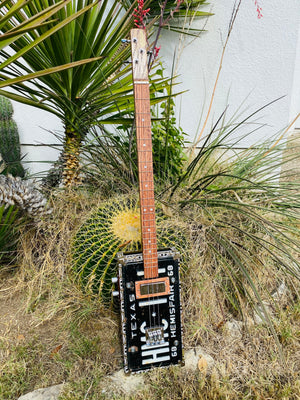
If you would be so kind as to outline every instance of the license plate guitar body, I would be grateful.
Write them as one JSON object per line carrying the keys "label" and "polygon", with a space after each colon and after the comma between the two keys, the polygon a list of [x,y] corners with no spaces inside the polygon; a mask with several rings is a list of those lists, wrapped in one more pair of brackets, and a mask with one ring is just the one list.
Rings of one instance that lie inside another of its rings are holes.
{"label": "license plate guitar body", "polygon": [[153,280],[145,280],[144,276],[143,253],[119,254],[119,277],[122,335],[125,373],[141,372],[154,367],[162,367],[174,364],[183,364],[182,337],[180,295],[179,258],[175,250],[163,250],[158,252],[158,277]]}

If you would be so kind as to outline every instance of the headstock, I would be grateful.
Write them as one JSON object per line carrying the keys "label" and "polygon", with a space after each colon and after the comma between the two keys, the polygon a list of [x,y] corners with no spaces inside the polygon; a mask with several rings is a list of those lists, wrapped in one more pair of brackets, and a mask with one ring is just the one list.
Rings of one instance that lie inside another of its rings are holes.
{"label": "headstock", "polygon": [[148,80],[148,65],[147,48],[147,44],[146,29],[132,29],[130,33],[131,37],[132,66],[133,76],[133,81],[139,81]]}

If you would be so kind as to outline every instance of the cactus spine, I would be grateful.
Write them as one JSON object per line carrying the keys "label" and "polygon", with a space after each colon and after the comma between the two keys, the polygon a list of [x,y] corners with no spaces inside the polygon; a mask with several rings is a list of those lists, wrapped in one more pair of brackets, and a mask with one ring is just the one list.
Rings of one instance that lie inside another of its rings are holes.
{"label": "cactus spine", "polygon": [[21,163],[21,156],[19,136],[17,126],[15,122],[12,118],[13,112],[13,108],[10,100],[0,95],[0,156],[0,163],[2,164],[1,173],[6,175],[9,174],[16,176],[24,177],[25,174],[24,169]]}

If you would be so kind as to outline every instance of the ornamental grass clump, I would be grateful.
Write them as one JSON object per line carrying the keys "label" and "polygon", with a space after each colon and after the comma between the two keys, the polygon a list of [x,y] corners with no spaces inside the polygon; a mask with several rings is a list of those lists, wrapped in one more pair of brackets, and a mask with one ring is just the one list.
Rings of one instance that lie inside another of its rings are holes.
{"label": "ornamental grass clump", "polygon": [[249,116],[242,121],[234,124],[218,126],[203,140],[202,146],[191,154],[191,160],[176,184],[166,188],[161,196],[168,205],[200,225],[202,238],[199,256],[199,277],[204,269],[212,278],[224,320],[230,315],[244,320],[250,312],[272,327],[270,309],[277,310],[279,306],[272,294],[284,281],[289,301],[299,298],[300,260],[299,210],[300,206],[300,179],[291,181],[286,178],[294,172],[285,170],[285,179],[281,179],[281,169],[291,161],[291,155],[282,153],[286,145],[275,138],[239,152],[235,150],[244,137],[237,137],[239,127],[251,126]]}
{"label": "ornamental grass clump", "polygon": [[17,243],[19,239],[19,229],[21,225],[22,221],[16,207],[12,205],[8,207],[2,206],[0,204],[0,267],[4,265],[11,264],[15,260],[17,253]]}

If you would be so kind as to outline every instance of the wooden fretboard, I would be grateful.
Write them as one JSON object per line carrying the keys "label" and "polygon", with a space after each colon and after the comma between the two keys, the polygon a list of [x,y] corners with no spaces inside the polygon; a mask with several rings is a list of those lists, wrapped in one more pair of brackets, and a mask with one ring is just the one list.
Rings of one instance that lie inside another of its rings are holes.
{"label": "wooden fretboard", "polygon": [[133,80],[135,104],[135,116],[138,164],[139,185],[140,197],[140,208],[144,269],[144,275],[145,279],[149,279],[158,277],[157,238],[156,234],[155,213],[154,188],[152,150],[151,118],[150,109],[150,99],[147,60],[147,48],[146,31],[143,29],[131,29],[131,43],[133,71]]}

